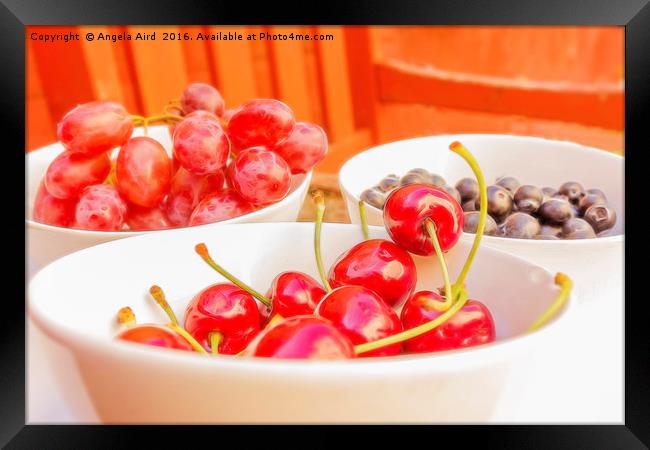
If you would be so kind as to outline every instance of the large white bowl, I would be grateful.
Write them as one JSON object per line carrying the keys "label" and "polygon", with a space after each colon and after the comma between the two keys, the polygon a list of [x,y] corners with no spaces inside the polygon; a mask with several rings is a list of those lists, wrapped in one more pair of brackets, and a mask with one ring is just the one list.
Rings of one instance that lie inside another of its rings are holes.
{"label": "large white bowl", "polygon": [[[83,382],[102,422],[408,422],[457,421],[472,422],[488,420],[507,381],[510,367],[542,346],[547,346],[571,320],[571,300],[547,326],[527,335],[524,330],[551,304],[558,292],[551,273],[524,260],[490,248],[480,248],[467,284],[472,298],[481,299],[490,308],[497,326],[497,343],[471,349],[430,354],[331,362],[286,361],[261,358],[211,357],[114,341],[118,329],[115,319],[117,309],[130,304],[140,323],[165,322],[165,316],[146,294],[151,283],[162,285],[176,314],[182,318],[186,304],[199,290],[222,279],[193,252],[196,243],[205,242],[216,260],[253,287],[264,292],[276,274],[287,269],[299,270],[318,276],[312,251],[313,224],[305,223],[247,224],[182,229],[110,242],[68,255],[43,268],[29,284],[29,314],[39,328],[73,354]],[[325,263],[329,266],[337,256],[362,239],[358,226],[325,223],[322,240]],[[442,281],[434,258],[417,258],[418,289],[438,287]],[[469,240],[465,238],[448,254],[451,276],[457,275],[470,247]],[[370,237],[387,238],[384,229],[371,226]],[[82,387],[74,386],[64,396],[73,399]]]}
{"label": "large white bowl", "polygon": [[[33,221],[32,216],[33,203],[41,180],[51,161],[64,150],[62,144],[56,143],[31,152],[26,157],[28,178],[27,193],[27,216],[26,221],[29,264],[30,275],[48,263],[62,256],[86,247],[113,240],[153,232],[149,231],[134,232],[130,231],[110,232],[103,232],[80,230],[52,226]],[[281,201],[242,216],[220,222],[219,224],[255,222],[276,222],[295,221],[298,216],[310,183],[312,171],[305,175],[297,175],[293,177],[291,189],[288,195]],[[171,155],[172,144],[167,126],[151,126],[148,134],[159,141]],[[136,128],[134,135],[143,135],[143,128]],[[203,225],[210,227],[218,224]]]}
{"label": "large white bowl", "polygon": [[[443,176],[452,187],[462,177],[473,177],[472,171],[462,158],[448,149],[451,142],[460,141],[473,153],[483,171],[486,183],[492,184],[498,176],[509,175],[516,177],[521,183],[558,188],[564,181],[578,181],[586,188],[600,188],[606,195],[609,203],[617,212],[617,221],[610,236],[583,240],[531,240],[484,236],[483,244],[524,257],[555,272],[561,270],[574,278],[580,299],[586,301],[593,293],[622,282],[624,227],[624,158],[604,151],[569,142],[517,136],[469,134],[465,135],[443,135],[404,140],[377,146],[356,155],[345,163],[339,174],[339,181],[352,223],[359,223],[358,201],[362,192],[378,183],[382,178],[391,173],[401,176],[410,169],[420,167]],[[366,209],[369,224],[383,225],[382,211],[368,205]]]}

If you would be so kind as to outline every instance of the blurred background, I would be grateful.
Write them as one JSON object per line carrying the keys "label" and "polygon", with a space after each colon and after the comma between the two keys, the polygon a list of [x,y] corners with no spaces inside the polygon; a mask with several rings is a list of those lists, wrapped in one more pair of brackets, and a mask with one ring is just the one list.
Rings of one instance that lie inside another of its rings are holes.
{"label": "blurred background", "polygon": [[[74,105],[96,99],[121,101],[134,114],[149,115],[160,112],[168,102],[179,98],[184,86],[193,81],[214,84],[224,96],[227,109],[255,97],[279,98],[291,106],[298,120],[316,122],[327,130],[331,146],[327,157],[318,167],[312,184],[325,190],[331,205],[327,221],[346,221],[344,207],[337,208],[337,170],[350,156],[376,144],[417,136],[454,133],[506,133],[569,140],[622,154],[624,125],[624,29],[620,27],[479,27],[475,26],[307,27],[139,27],[27,27],[27,131],[27,152],[56,141],[56,122]],[[316,33],[333,36],[329,41],[206,41],[162,40],[162,32],[195,34],[199,31],[253,33]],[[132,33],[156,31],[156,41],[85,41],[86,32],[119,34],[127,30]],[[80,33],[81,41],[46,43],[30,40],[31,33]],[[311,212],[307,206],[302,216],[311,219]]]}

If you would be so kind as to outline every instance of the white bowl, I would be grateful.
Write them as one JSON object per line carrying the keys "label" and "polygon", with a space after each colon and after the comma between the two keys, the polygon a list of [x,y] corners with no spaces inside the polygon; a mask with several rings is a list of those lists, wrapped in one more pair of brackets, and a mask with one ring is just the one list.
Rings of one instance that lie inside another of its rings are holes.
{"label": "white bowl", "polygon": [[[64,150],[62,144],[56,143],[31,152],[26,157],[28,178],[27,193],[27,216],[26,220],[29,270],[31,275],[51,261],[80,249],[117,239],[150,233],[155,231],[139,231],[101,232],[72,229],[47,225],[32,220],[33,203],[43,176],[52,160]],[[298,216],[310,183],[312,172],[307,174],[293,176],[290,192],[283,200],[245,215],[217,223],[275,222],[295,221]],[[159,141],[171,155],[172,142],[166,126],[151,126],[148,134]],[[143,128],[135,128],[134,135],[143,135]],[[218,224],[208,224],[203,226],[210,227]]]}
{"label": "white bowl", "polygon": [[[607,195],[609,205],[616,209],[617,221],[609,236],[582,240],[531,240],[484,236],[483,244],[524,257],[554,272],[561,271],[573,276],[581,300],[585,301],[609,285],[622,283],[624,227],[624,158],[604,151],[569,142],[517,136],[468,134],[470,135],[445,135],[403,140],[375,147],[356,155],[345,163],[339,174],[339,181],[352,223],[359,223],[358,201],[362,192],[375,185],[388,174],[394,173],[400,176],[412,168],[421,167],[444,177],[452,187],[462,177],[473,177],[471,170],[464,160],[447,148],[454,141],[460,141],[473,153],[483,171],[486,183],[491,184],[501,175],[515,176],[521,183],[558,188],[564,181],[578,181],[586,188],[599,188]],[[373,225],[383,225],[382,211],[367,204],[368,222]]]}
{"label": "white bowl", "polygon": [[[165,323],[165,315],[146,294],[151,283],[162,285],[177,316],[182,317],[187,303],[200,289],[223,280],[194,253],[195,244],[205,241],[214,258],[245,282],[264,292],[277,272],[293,269],[318,277],[312,251],[313,223],[277,223],[188,228],[116,241],[85,249],[60,259],[38,272],[29,285],[29,315],[41,330],[73,354],[86,389],[102,422],[388,422],[477,421],[488,420],[503,388],[511,365],[552,341],[571,321],[572,299],[549,324],[534,333],[524,334],[527,327],[550,305],[559,291],[550,272],[516,257],[490,248],[480,248],[467,283],[472,298],[483,300],[493,314],[497,329],[497,343],[470,349],[433,354],[341,361],[288,361],[259,358],[211,357],[115,341],[117,309],[131,305],[140,323]],[[344,251],[362,239],[358,226],[326,223],[323,228],[323,257],[328,266]],[[435,258],[416,257],[419,289],[436,287],[442,283]],[[456,276],[470,248],[469,240],[464,237],[448,255],[451,275]],[[386,238],[385,229],[371,226],[371,237]],[[77,386],[63,396],[73,399],[81,387]]]}

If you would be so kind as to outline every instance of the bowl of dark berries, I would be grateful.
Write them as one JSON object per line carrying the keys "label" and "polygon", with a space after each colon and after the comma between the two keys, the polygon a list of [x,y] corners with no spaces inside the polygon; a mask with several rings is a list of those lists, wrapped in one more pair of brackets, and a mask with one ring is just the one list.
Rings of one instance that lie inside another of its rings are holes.
{"label": "bowl of dark berries", "polygon": [[[218,228],[192,227],[108,242],[67,255],[42,269],[29,283],[29,313],[37,327],[74,354],[78,370],[99,418],[106,423],[171,423],[454,422],[489,421],[512,367],[564,334],[573,321],[572,281],[567,274],[555,273],[513,255],[481,245],[482,231],[469,237],[452,224],[461,221],[462,209],[426,184],[415,190],[408,185],[388,208],[400,219],[380,227],[350,224],[323,224],[323,196],[315,193],[316,217],[315,223],[222,224]],[[435,207],[423,209],[411,199],[437,197]],[[484,184],[481,192],[482,222],[486,220],[487,191]]]}
{"label": "bowl of dark berries", "polygon": [[340,185],[346,199],[349,214],[353,223],[360,222],[360,204],[370,224],[381,225],[387,218],[385,207],[394,191],[403,186],[423,184],[436,187],[461,205],[463,218],[462,226],[465,234],[473,235],[479,225],[477,178],[460,159],[445,149],[453,140],[460,140],[470,148],[481,166],[487,190],[488,216],[484,226],[484,244],[515,253],[546,267],[566,271],[575,277],[578,289],[587,285],[591,291],[597,290],[597,284],[621,282],[624,220],[623,169],[624,157],[569,142],[548,140],[539,138],[498,135],[455,135],[410,139],[378,146],[355,156],[344,165],[339,174]]}
{"label": "bowl of dark berries", "polygon": [[225,223],[296,220],[308,188],[313,167],[325,156],[328,148],[327,135],[318,125],[297,121],[288,105],[273,99],[254,99],[228,110],[219,92],[211,85],[195,83],[186,87],[178,102],[167,105],[162,113],[147,117],[131,114],[120,103],[100,101],[79,105],[66,113],[57,126],[58,143],[28,153],[27,218],[30,271],[34,270],[62,255],[102,242],[148,232],[183,227]]}

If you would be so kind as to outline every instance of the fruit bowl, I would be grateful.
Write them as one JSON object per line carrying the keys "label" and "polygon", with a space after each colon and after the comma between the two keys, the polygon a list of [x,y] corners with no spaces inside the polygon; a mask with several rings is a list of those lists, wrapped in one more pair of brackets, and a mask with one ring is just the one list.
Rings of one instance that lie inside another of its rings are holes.
{"label": "fruit bowl", "polygon": [[[473,177],[471,170],[462,159],[448,150],[449,143],[459,140],[473,153],[481,167],[487,184],[493,183],[496,178],[505,175],[515,176],[523,183],[541,186],[558,186],[567,181],[577,181],[587,188],[596,187],[605,192],[609,203],[617,212],[617,222],[608,236],[590,239],[570,240],[538,240],[483,236],[482,244],[521,256],[553,271],[562,271],[572,276],[581,299],[586,301],[592,294],[611,284],[621,284],[625,216],[623,182],[624,158],[604,151],[565,141],[556,141],[532,137],[470,134],[466,135],[443,135],[404,140],[377,146],[356,155],[344,164],[339,174],[339,181],[351,220],[354,224],[360,221],[358,206],[360,194],[390,173],[401,175],[413,168],[421,167],[444,177],[451,184],[464,177]],[[368,223],[372,225],[383,225],[382,211],[367,204],[366,210]]]}
{"label": "fruit bowl", "polygon": [[[151,232],[153,231],[138,231],[98,232],[52,226],[33,221],[32,216],[33,203],[41,180],[51,161],[63,151],[63,145],[56,143],[31,152],[26,157],[28,175],[27,192],[27,215],[26,220],[29,269],[30,274],[57,258],[80,249],[113,240]],[[311,172],[304,175],[294,175],[290,192],[285,198],[278,202],[245,215],[226,220],[218,223],[271,222],[296,221],[311,180]],[[149,126],[149,135],[160,142],[171,155],[171,139],[166,126]],[[142,128],[135,128],[133,136],[143,136]],[[216,224],[201,225],[208,228]]]}
{"label": "fruit bowl", "polygon": [[[264,292],[278,272],[297,269],[317,278],[313,249],[314,223],[267,223],[195,227],[150,234],[87,248],[57,260],[40,271],[29,284],[29,314],[40,330],[73,353],[83,383],[101,420],[108,423],[182,422],[186,423],[239,422],[475,422],[489,419],[508,380],[509,369],[541,346],[549,345],[572,321],[573,301],[572,297],[549,323],[533,333],[525,333],[528,326],[552,303],[558,292],[552,273],[525,260],[491,248],[480,248],[466,284],[472,298],[480,299],[491,309],[496,325],[496,343],[469,349],[425,354],[337,361],[304,361],[246,357],[208,356],[123,342],[113,339],[119,329],[115,317],[118,309],[129,304],[137,314],[139,323],[165,323],[165,317],[148,295],[148,287],[155,283],[164,288],[173,311],[181,318],[188,301],[202,288],[223,280],[194,253],[195,243],[206,242],[215,258],[243,281]],[[329,267],[341,252],[363,240],[359,226],[325,223],[322,238],[324,263]],[[415,257],[419,289],[438,287],[442,281],[435,257]],[[472,241],[465,235],[447,255],[450,273],[455,278],[467,256]],[[383,227],[370,227],[370,238],[388,238]],[[79,385],[64,393],[68,399],[79,395]]]}

